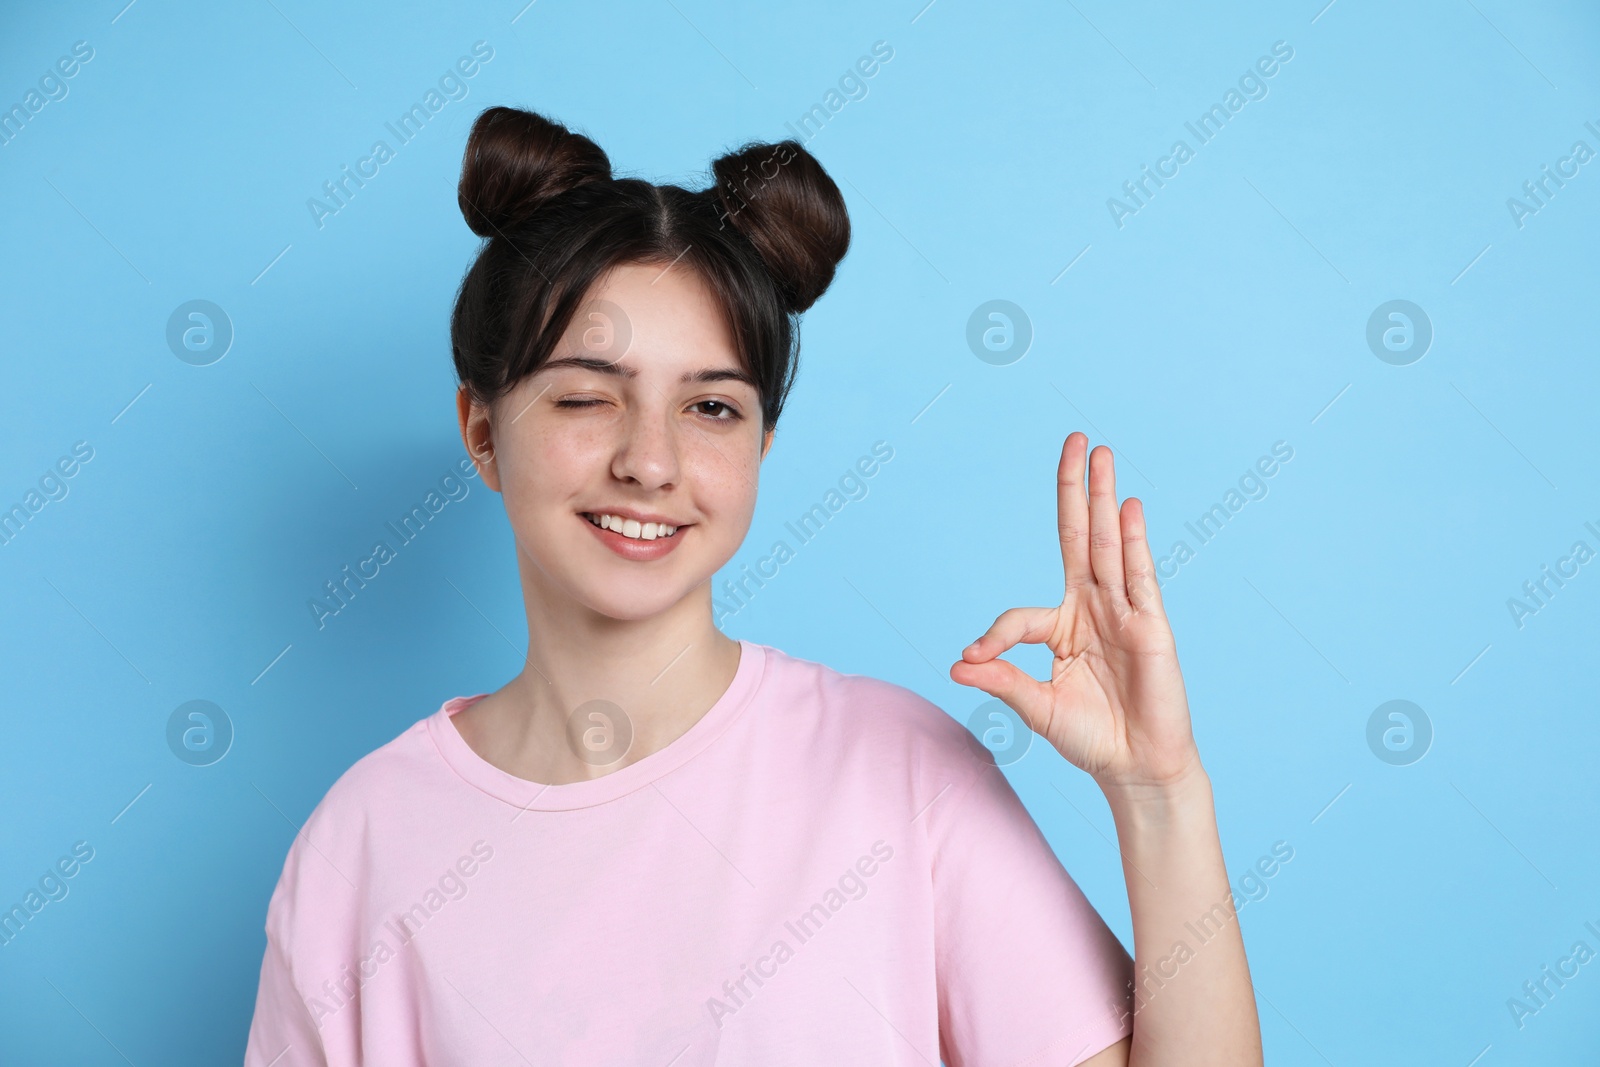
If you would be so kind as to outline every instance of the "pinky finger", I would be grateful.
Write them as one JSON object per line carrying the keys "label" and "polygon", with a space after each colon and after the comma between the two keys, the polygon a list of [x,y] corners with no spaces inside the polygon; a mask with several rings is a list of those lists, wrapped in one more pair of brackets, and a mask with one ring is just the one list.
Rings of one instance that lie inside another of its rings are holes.
{"label": "pinky finger", "polygon": [[1135,497],[1129,497],[1124,501],[1120,514],[1120,529],[1124,547],[1125,575],[1129,599],[1135,611],[1143,613],[1151,612],[1159,614],[1162,610],[1162,601],[1151,552],[1148,543],[1142,501]]}

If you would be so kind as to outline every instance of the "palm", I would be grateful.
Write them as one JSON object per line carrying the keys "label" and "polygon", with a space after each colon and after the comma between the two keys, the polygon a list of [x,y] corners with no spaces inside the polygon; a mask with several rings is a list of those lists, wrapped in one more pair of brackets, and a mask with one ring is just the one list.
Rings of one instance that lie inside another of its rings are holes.
{"label": "palm", "polygon": [[[1145,533],[1142,505],[1133,497],[1118,510],[1110,449],[1096,450],[1099,459],[1088,463],[1086,436],[1077,432],[1068,437],[1058,469],[1058,526],[1065,576],[1063,600],[1058,608],[1011,608],[951,668],[952,679],[1000,697],[1067,759],[1105,784],[1164,784],[1176,780],[1198,762],[1173,637],[1163,609]],[[1045,643],[1054,653],[1049,681],[1036,680],[998,656],[1020,642]],[[1089,494],[1084,496],[1084,467],[1089,466]]]}

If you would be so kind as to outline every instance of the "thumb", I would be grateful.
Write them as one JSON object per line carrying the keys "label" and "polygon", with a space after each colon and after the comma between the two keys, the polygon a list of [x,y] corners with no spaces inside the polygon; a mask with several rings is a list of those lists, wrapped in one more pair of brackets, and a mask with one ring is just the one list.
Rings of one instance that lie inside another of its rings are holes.
{"label": "thumb", "polygon": [[1060,609],[1043,607],[1013,607],[998,616],[988,630],[962,652],[962,659],[950,667],[950,677],[958,683],[978,688],[1000,699],[1017,712],[1034,732],[1043,735],[1042,726],[1050,716],[1051,696],[1048,687],[999,656],[1020,643],[1047,643],[1059,618]]}
{"label": "thumb", "polygon": [[1048,716],[1050,699],[1046,686],[1006,660],[996,658],[982,663],[958,661],[950,668],[950,677],[957,683],[977,688],[1001,700],[1018,713],[1031,731],[1042,736],[1042,728]]}

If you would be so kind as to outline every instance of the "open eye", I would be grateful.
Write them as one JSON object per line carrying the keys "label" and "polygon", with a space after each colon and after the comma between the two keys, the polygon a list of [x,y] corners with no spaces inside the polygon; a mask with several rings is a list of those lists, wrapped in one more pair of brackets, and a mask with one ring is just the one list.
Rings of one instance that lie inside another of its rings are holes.
{"label": "open eye", "polygon": [[715,399],[709,399],[696,402],[693,407],[703,409],[709,406],[720,410],[724,414],[716,414],[702,410],[701,414],[706,415],[712,421],[735,421],[743,417],[740,412],[724,401]]}

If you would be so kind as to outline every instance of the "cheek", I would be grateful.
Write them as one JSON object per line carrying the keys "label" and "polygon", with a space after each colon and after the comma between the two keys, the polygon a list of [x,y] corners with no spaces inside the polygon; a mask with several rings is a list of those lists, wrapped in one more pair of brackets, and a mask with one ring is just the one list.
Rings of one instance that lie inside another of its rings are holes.
{"label": "cheek", "polygon": [[747,523],[755,509],[760,464],[758,446],[752,441],[731,435],[720,439],[707,440],[698,438],[691,444],[686,444],[680,455],[683,479],[701,508],[725,521]]}
{"label": "cheek", "polygon": [[497,466],[508,508],[519,514],[543,502],[561,502],[594,483],[596,470],[604,471],[607,453],[595,436],[530,425],[526,431],[497,445]]}

